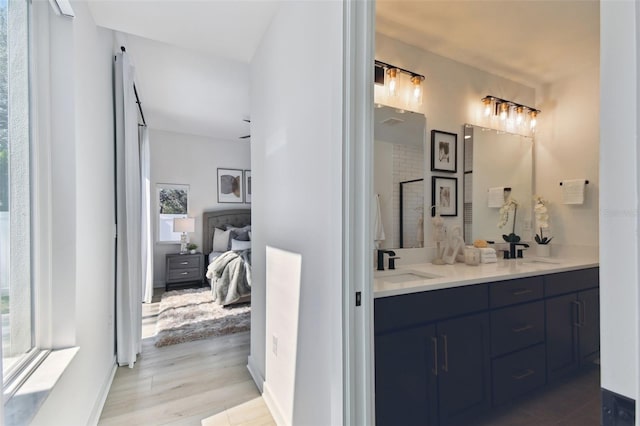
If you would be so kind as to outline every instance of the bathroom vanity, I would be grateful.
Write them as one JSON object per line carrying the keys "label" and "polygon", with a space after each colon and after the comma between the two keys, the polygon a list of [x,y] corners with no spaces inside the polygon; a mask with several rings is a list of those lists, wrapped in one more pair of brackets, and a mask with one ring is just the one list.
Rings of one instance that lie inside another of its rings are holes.
{"label": "bathroom vanity", "polygon": [[451,425],[465,424],[465,420],[576,371],[580,366],[591,362],[599,356],[599,329],[598,264],[596,259],[550,260],[523,259],[519,260],[501,260],[497,263],[472,267],[461,264],[440,266],[430,265],[414,265],[378,273],[374,282],[375,310],[376,425]]}

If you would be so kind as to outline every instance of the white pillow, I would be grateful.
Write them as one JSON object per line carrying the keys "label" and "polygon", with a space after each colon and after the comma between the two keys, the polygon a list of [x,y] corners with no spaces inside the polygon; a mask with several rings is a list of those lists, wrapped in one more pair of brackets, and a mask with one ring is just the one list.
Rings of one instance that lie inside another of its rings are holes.
{"label": "white pillow", "polygon": [[233,239],[231,241],[231,250],[235,251],[239,251],[251,249],[251,241],[244,241]]}
{"label": "white pillow", "polygon": [[229,242],[230,234],[231,230],[225,231],[215,227],[212,247],[212,251],[220,252],[224,252],[228,251],[229,247]]}

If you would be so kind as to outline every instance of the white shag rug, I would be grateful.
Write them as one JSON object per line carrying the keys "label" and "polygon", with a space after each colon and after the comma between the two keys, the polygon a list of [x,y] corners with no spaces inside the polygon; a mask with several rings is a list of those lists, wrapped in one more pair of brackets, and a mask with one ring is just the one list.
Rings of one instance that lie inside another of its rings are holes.
{"label": "white shag rug", "polygon": [[209,287],[179,290],[166,292],[161,298],[157,323],[157,330],[155,346],[160,347],[196,340],[205,339],[209,337],[230,334],[250,329],[250,304],[241,304],[230,307],[224,307],[215,303]]}

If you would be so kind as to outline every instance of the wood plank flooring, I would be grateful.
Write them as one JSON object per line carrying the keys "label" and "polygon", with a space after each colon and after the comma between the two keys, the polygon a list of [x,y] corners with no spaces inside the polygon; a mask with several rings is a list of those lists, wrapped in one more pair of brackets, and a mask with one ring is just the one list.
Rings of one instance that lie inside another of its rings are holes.
{"label": "wood plank flooring", "polygon": [[155,321],[158,311],[158,303],[143,305],[143,351],[134,368],[118,367],[98,425],[186,425],[223,426],[276,425],[261,396],[246,367],[250,340],[249,331],[245,332],[159,348],[154,347]]}

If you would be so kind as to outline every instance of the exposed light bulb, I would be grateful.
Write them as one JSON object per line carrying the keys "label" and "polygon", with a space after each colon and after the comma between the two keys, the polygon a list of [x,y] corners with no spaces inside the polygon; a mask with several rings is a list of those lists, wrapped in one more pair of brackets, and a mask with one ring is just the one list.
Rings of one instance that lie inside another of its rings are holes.
{"label": "exposed light bulb", "polygon": [[530,128],[532,131],[535,130],[537,123],[537,119],[538,111],[534,110],[533,110],[529,112],[530,118]]}
{"label": "exposed light bulb", "polygon": [[387,70],[387,75],[389,76],[388,87],[388,96],[394,97],[399,95],[400,87],[399,77],[397,68],[391,68]]}
{"label": "exposed light bulb", "polygon": [[422,104],[423,93],[422,82],[425,78],[422,76],[415,75],[411,77],[412,89],[412,93],[411,100],[413,104],[418,106]]}
{"label": "exposed light bulb", "polygon": [[508,115],[509,105],[505,102],[499,104],[499,108],[500,112],[499,116],[502,121],[504,121],[507,119]]}
{"label": "exposed light bulb", "polygon": [[524,107],[520,106],[516,107],[516,115],[515,119],[516,121],[516,125],[519,127],[523,125],[525,117],[524,116]]}
{"label": "exposed light bulb", "polygon": [[483,113],[484,117],[490,117],[492,113],[493,108],[492,107],[493,101],[492,103],[493,98],[487,97],[482,99],[482,101],[484,108]]}

